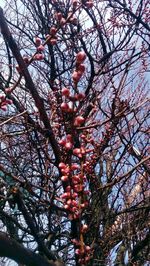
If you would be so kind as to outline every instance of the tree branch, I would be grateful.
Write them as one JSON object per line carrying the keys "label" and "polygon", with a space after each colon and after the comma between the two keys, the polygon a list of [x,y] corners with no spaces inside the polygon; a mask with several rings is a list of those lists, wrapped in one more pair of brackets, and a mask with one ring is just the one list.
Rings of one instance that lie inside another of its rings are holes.
{"label": "tree branch", "polygon": [[13,239],[11,238],[5,233],[0,232],[0,256],[9,258],[19,263],[25,264],[27,266],[55,266],[58,265],[54,262],[50,261],[48,261],[43,257],[38,254],[36,254],[18,243]]}
{"label": "tree branch", "polygon": [[58,163],[61,159],[60,158],[60,152],[59,147],[56,140],[48,118],[47,114],[45,110],[44,103],[41,97],[40,97],[31,77],[27,67],[21,55],[18,47],[16,43],[11,34],[6,22],[6,20],[3,13],[3,9],[1,7],[0,10],[0,26],[2,34],[7,43],[11,50],[21,70],[21,75],[24,76],[27,86],[35,102],[37,108],[38,108],[40,115],[40,117],[45,127],[48,132],[48,136],[56,158],[56,159]]}

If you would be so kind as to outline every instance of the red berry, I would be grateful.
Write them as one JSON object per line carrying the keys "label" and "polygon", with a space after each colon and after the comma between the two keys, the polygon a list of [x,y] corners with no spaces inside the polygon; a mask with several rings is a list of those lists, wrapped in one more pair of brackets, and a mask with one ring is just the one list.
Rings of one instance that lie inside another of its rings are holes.
{"label": "red berry", "polygon": [[68,112],[69,108],[69,105],[67,103],[63,102],[61,105],[61,108],[63,112]]}
{"label": "red berry", "polygon": [[44,51],[44,47],[45,46],[41,45],[37,47],[37,50],[40,52]]}
{"label": "red berry", "polygon": [[72,78],[75,83],[78,83],[81,77],[82,76],[78,73],[80,72],[74,71],[72,75]]}
{"label": "red berry", "polygon": [[59,144],[63,146],[65,146],[66,142],[66,140],[64,139],[62,139],[58,141]]}
{"label": "red berry", "polygon": [[72,149],[72,145],[73,146],[71,142],[66,142],[65,147],[68,151],[69,150]]}
{"label": "red berry", "polygon": [[64,169],[62,168],[66,168],[66,164],[62,162],[60,162],[58,166],[60,167],[58,168]]}
{"label": "red berry", "polygon": [[35,40],[36,45],[39,46],[40,46],[41,42],[41,39],[38,37],[36,37]]}
{"label": "red berry", "polygon": [[83,123],[84,123],[85,120],[84,117],[80,116],[78,116],[75,118],[74,125],[75,126],[79,126]]}
{"label": "red berry", "polygon": [[85,70],[85,65],[83,64],[79,64],[78,68],[77,66],[78,71],[82,72],[83,74]]}
{"label": "red berry", "polygon": [[51,38],[53,39],[50,39],[49,43],[52,45],[56,45],[57,43],[57,39],[55,38]]}
{"label": "red berry", "polygon": [[61,181],[66,182],[68,181],[68,176],[62,176],[61,179]]}
{"label": "red berry", "polygon": [[93,6],[93,1],[88,1],[87,0],[86,5],[88,8],[92,8]]}
{"label": "red berry", "polygon": [[80,148],[75,148],[73,151],[74,156],[75,155],[79,155],[81,152]]}
{"label": "red berry", "polygon": [[70,90],[69,89],[65,87],[65,88],[62,89],[62,96],[64,96],[68,97],[70,94]]}
{"label": "red berry", "polygon": [[51,27],[50,32],[51,35],[54,36],[56,34],[57,30],[55,27]]}
{"label": "red berry", "polygon": [[71,166],[71,170],[74,170],[72,171],[80,169],[80,166],[77,164],[72,164]]}
{"label": "red berry", "polygon": [[76,56],[76,62],[80,64],[81,63],[86,59],[86,55],[84,51],[79,52]]}
{"label": "red berry", "polygon": [[35,54],[34,59],[34,60],[38,60],[39,61],[43,59],[44,59],[44,55],[42,54]]}

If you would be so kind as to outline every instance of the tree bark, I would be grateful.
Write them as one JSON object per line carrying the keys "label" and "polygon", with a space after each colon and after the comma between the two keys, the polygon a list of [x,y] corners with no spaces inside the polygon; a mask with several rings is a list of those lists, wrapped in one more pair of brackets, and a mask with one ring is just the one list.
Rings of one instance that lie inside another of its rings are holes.
{"label": "tree bark", "polygon": [[[57,261],[55,262],[49,261],[47,260],[43,257],[38,254],[36,254],[23,246],[13,239],[11,238],[5,233],[0,232],[0,256],[9,258],[17,262],[17,263],[24,264],[27,266],[55,266],[57,265]],[[62,265],[61,263],[60,266]]]}

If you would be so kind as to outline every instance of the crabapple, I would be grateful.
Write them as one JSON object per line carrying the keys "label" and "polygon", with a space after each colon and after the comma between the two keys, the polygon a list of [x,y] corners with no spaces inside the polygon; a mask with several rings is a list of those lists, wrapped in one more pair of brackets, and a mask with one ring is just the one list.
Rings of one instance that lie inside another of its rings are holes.
{"label": "crabapple", "polygon": [[67,182],[68,181],[68,177],[69,176],[65,175],[61,177],[61,179],[63,182]]}
{"label": "crabapple", "polygon": [[61,108],[63,112],[68,112],[69,108],[69,105],[67,103],[63,102],[61,105]]}
{"label": "crabapple", "polygon": [[50,33],[53,37],[56,33],[57,31],[57,28],[53,27],[51,27],[50,32]]}
{"label": "crabapple", "polygon": [[64,169],[62,168],[66,168],[66,164],[62,162],[59,163],[59,168]]}
{"label": "crabapple", "polygon": [[57,41],[57,39],[55,38],[51,38],[53,39],[50,39],[49,43],[52,45],[56,45]]}
{"label": "crabapple", "polygon": [[62,139],[58,141],[59,144],[63,146],[65,146],[66,142],[66,140],[64,139]]}
{"label": "crabapple", "polygon": [[80,169],[80,166],[77,164],[72,164],[71,166],[71,170],[76,170]]}
{"label": "crabapple", "polygon": [[70,90],[69,89],[65,87],[65,88],[62,89],[62,96],[64,96],[68,97],[70,94]]}
{"label": "crabapple", "polygon": [[85,65],[83,64],[79,64],[78,68],[77,66],[78,71],[82,72],[83,74],[85,70]]}
{"label": "crabapple", "polygon": [[74,125],[75,126],[80,126],[85,120],[83,116],[78,116],[75,118]]}
{"label": "crabapple", "polygon": [[84,233],[86,233],[88,229],[88,225],[87,224],[83,224],[81,228],[81,232]]}
{"label": "crabapple", "polygon": [[34,56],[34,60],[38,60],[39,61],[43,59],[44,59],[44,55],[42,54],[35,54]]}
{"label": "crabapple", "polygon": [[72,75],[72,78],[75,83],[78,83],[81,77],[80,73],[78,71],[74,71]]}
{"label": "crabapple", "polygon": [[92,1],[88,1],[87,0],[86,5],[88,8],[92,8],[93,6],[93,2]]}
{"label": "crabapple", "polygon": [[73,146],[71,142],[66,142],[65,147],[67,150],[70,150],[72,147]]}
{"label": "crabapple", "polygon": [[37,47],[37,51],[41,52],[44,51],[44,47],[45,46],[41,45]]}
{"label": "crabapple", "polygon": [[80,154],[81,152],[80,148],[76,148],[74,149],[73,150],[73,154],[76,155]]}
{"label": "crabapple", "polygon": [[39,46],[41,45],[41,39],[38,37],[36,37],[35,40],[36,45]]}
{"label": "crabapple", "polygon": [[76,56],[76,62],[79,64],[83,62],[86,58],[86,55],[84,51],[79,52]]}
{"label": "crabapple", "polygon": [[3,111],[5,111],[7,110],[7,106],[6,105],[3,105],[1,106],[0,107]]}

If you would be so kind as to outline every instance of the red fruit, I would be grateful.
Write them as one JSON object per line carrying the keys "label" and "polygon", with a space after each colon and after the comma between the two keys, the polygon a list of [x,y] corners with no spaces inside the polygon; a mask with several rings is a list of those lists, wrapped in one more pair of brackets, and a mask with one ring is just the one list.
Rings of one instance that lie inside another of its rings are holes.
{"label": "red fruit", "polygon": [[73,207],[77,207],[78,203],[74,200],[72,200],[72,205]]}
{"label": "red fruit", "polygon": [[72,78],[75,83],[78,83],[81,77],[81,73],[77,71],[74,71],[72,75]]}
{"label": "red fruit", "polygon": [[78,69],[77,67],[78,71],[79,71],[83,73],[85,72],[85,65],[83,64],[79,64]]}
{"label": "red fruit", "polygon": [[75,185],[74,188],[76,192],[81,192],[83,190],[83,186],[81,185]]}
{"label": "red fruit", "polygon": [[35,41],[36,45],[39,46],[40,46],[41,42],[41,39],[37,37],[36,36]]}
{"label": "red fruit", "polygon": [[77,208],[76,207],[72,207],[72,212],[74,212],[74,214],[77,210]]}
{"label": "red fruit", "polygon": [[62,96],[64,96],[68,97],[70,94],[70,90],[69,89],[65,87],[65,88],[62,89]]}
{"label": "red fruit", "polygon": [[44,47],[45,46],[41,45],[37,47],[37,51],[41,52],[44,51]]}
{"label": "red fruit", "polygon": [[5,92],[7,93],[11,93],[12,89],[10,88],[5,88]]}
{"label": "red fruit", "polygon": [[92,1],[88,1],[87,0],[86,5],[88,8],[92,8],[93,6],[93,2]]}
{"label": "red fruit", "polygon": [[67,186],[65,190],[67,191],[65,192],[70,192],[71,190],[71,186]]}
{"label": "red fruit", "polygon": [[64,139],[62,139],[58,141],[59,144],[63,146],[65,146],[66,142],[66,140]]}
{"label": "red fruit", "polygon": [[34,60],[38,60],[39,61],[43,59],[44,59],[44,55],[42,54],[37,54],[34,56]]}
{"label": "red fruit", "polygon": [[79,126],[84,123],[85,120],[84,117],[80,116],[78,116],[75,118],[74,125],[75,126]]}
{"label": "red fruit", "polygon": [[71,166],[71,170],[74,170],[72,171],[80,169],[80,166],[77,164],[72,164]]}
{"label": "red fruit", "polygon": [[63,168],[62,167],[61,172],[63,175],[67,175],[71,172],[70,171],[69,167],[65,167],[67,168]]}
{"label": "red fruit", "polygon": [[68,151],[69,150],[72,149],[72,145],[73,146],[71,142],[66,142],[65,147]]}
{"label": "red fruit", "polygon": [[64,208],[67,210],[70,208],[67,204],[63,206],[65,207]]}
{"label": "red fruit", "polygon": [[73,151],[74,156],[75,155],[79,155],[81,153],[80,148],[75,148]]}
{"label": "red fruit", "polygon": [[70,198],[68,201],[67,199],[67,205],[71,205],[72,201]]}
{"label": "red fruit", "polygon": [[61,105],[61,108],[63,112],[68,112],[69,108],[69,105],[67,103],[63,102]]}
{"label": "red fruit", "polygon": [[5,100],[4,104],[10,104],[10,105],[14,102],[10,99],[6,99],[8,100]]}
{"label": "red fruit", "polygon": [[60,162],[58,166],[60,167],[58,168],[64,169],[62,168],[66,168],[66,164],[62,162]]}
{"label": "red fruit", "polygon": [[61,195],[62,200],[63,199],[71,198],[70,197],[70,193],[68,192]]}
{"label": "red fruit", "polygon": [[51,35],[54,36],[56,34],[57,30],[55,27],[51,27],[50,32]]}
{"label": "red fruit", "polygon": [[72,239],[71,242],[76,245],[79,245],[79,241],[76,239]]}
{"label": "red fruit", "polygon": [[81,93],[77,94],[77,100],[81,101],[82,100],[85,98],[85,94]]}
{"label": "red fruit", "polygon": [[90,246],[85,246],[85,250],[88,252],[92,250],[91,249]]}
{"label": "red fruit", "polygon": [[76,56],[76,62],[79,64],[83,62],[86,58],[86,55],[84,51],[79,52]]}
{"label": "red fruit", "polygon": [[2,102],[5,98],[6,97],[2,94],[0,94],[0,99]]}
{"label": "red fruit", "polygon": [[68,181],[68,176],[62,176],[61,179],[61,181],[66,182]]}
{"label": "red fruit", "polygon": [[66,137],[68,141],[72,142],[72,135],[70,134],[69,133]]}
{"label": "red fruit", "polygon": [[80,249],[76,249],[75,254],[80,255],[81,253]]}
{"label": "red fruit", "polygon": [[81,149],[81,154],[83,154],[83,156],[86,152],[85,148],[81,147],[80,151]]}
{"label": "red fruit", "polygon": [[77,198],[78,196],[78,195],[75,191],[72,195],[72,198]]}
{"label": "red fruit", "polygon": [[24,56],[23,59],[26,64],[30,63],[29,62],[29,58],[26,56]]}
{"label": "red fruit", "polygon": [[49,43],[52,45],[56,45],[57,43],[57,39],[55,38],[51,38],[53,39],[50,39]]}
{"label": "red fruit", "polygon": [[8,110],[7,109],[7,106],[5,105],[1,106],[0,109],[2,109],[4,111]]}
{"label": "red fruit", "polygon": [[83,233],[87,232],[88,228],[88,226],[89,225],[86,224],[82,225],[81,232]]}

